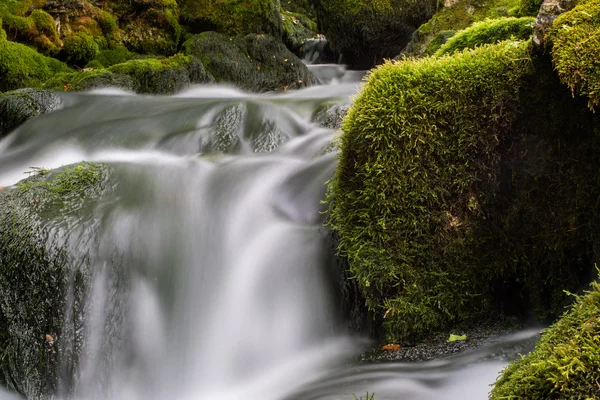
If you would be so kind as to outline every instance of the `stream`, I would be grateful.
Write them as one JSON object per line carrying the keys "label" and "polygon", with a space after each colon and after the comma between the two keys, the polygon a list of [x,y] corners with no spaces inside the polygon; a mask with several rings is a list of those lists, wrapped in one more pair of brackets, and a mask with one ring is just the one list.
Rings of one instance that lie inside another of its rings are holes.
{"label": "stream", "polygon": [[[363,74],[346,71],[339,65],[312,65],[320,84],[303,90],[274,94],[248,94],[227,86],[195,86],[173,97],[139,96],[111,89],[85,93],[60,93],[64,105],[57,111],[30,120],[0,142],[0,186],[10,186],[27,176],[32,167],[54,168],[86,160],[107,163],[116,183],[108,195],[76,218],[52,220],[48,226],[49,234],[69,247],[74,258],[87,256],[91,262],[91,287],[84,306],[88,315],[73,336],[85,332],[84,349],[79,352],[76,372],[71,371],[72,359],[60,364],[59,398],[90,399],[163,399],[260,400],[352,399],[374,392],[375,400],[458,399],[485,399],[500,370],[520,353],[527,353],[535,342],[537,331],[524,331],[496,340],[475,350],[433,361],[410,363],[358,363],[359,356],[372,344],[365,338],[350,336],[340,309],[339,276],[334,269],[324,220],[326,185],[336,166],[336,151],[330,145],[336,132],[312,121],[315,113],[332,105],[349,105]],[[74,344],[62,341],[62,351],[73,350]],[[13,395],[0,393],[2,399],[13,399]]]}

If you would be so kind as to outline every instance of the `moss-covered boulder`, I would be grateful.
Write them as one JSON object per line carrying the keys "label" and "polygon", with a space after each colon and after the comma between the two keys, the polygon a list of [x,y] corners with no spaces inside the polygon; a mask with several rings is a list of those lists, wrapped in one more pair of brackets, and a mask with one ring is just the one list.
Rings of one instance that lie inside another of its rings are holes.
{"label": "moss-covered boulder", "polygon": [[306,66],[277,39],[267,35],[249,35],[232,39],[215,32],[206,32],[195,36],[183,43],[183,51],[187,54],[197,57],[217,82],[232,83],[244,89],[257,92],[262,92],[303,87],[314,83],[314,78]]}
{"label": "moss-covered boulder", "polygon": [[524,13],[523,9],[526,8],[521,0],[447,0],[431,19],[418,28],[405,48],[401,51],[401,56],[423,56],[434,54],[445,41],[450,37],[448,33],[463,30],[475,23],[487,19],[495,19],[509,17],[536,16],[537,10],[534,14]]}
{"label": "moss-covered boulder", "polygon": [[600,59],[598,55],[600,51],[600,1],[596,0],[581,1],[579,5],[572,10],[559,16],[554,22],[548,36],[550,42],[553,62],[562,82],[566,84],[572,91],[574,95],[576,94],[588,97],[590,108],[597,108],[600,104]]}
{"label": "moss-covered boulder", "polygon": [[439,49],[434,55],[438,56],[455,53],[454,52],[487,44],[493,44],[505,40],[528,40],[532,35],[535,18],[531,17],[516,18],[508,17],[510,18],[490,19],[475,23],[467,29],[458,32],[450,38]]}
{"label": "moss-covered boulder", "polygon": [[176,52],[182,32],[179,22],[180,12],[176,0],[133,0],[131,1],[118,1],[111,4],[112,11],[117,16],[121,29],[118,33],[122,42],[130,50],[138,53],[160,55],[172,55]]}
{"label": "moss-covered boulder", "polygon": [[231,36],[262,33],[272,35],[276,37],[281,37],[282,31],[281,25],[280,0],[249,0],[245,1],[235,0],[178,0],[180,5],[182,19],[189,25],[192,32],[196,32],[212,30]]}
{"label": "moss-covered boulder", "polygon": [[556,323],[544,331],[542,336],[534,351],[518,360],[513,362],[501,373],[490,396],[490,400],[531,399],[597,399],[600,392],[598,385],[600,366],[600,284],[592,283],[592,289],[580,296],[576,296],[576,303]]}
{"label": "moss-covered boulder", "polygon": [[193,57],[180,54],[172,57],[161,59],[151,58],[130,60],[107,68],[86,70],[79,72],[58,74],[44,84],[44,88],[57,90],[74,91],[88,90],[110,86],[134,91],[141,94],[174,94],[195,83],[204,83],[212,81],[212,76],[205,71],[201,63]]}
{"label": "moss-covered boulder", "polygon": [[438,4],[437,0],[414,1],[407,0],[358,1],[354,0],[313,0],[316,6],[320,31],[325,34],[335,52],[342,53],[345,64],[357,69],[368,69],[381,62],[385,58],[393,58],[404,48],[411,38],[412,33],[435,13]]}
{"label": "moss-covered boulder", "polygon": [[590,279],[590,268],[597,259],[599,223],[595,203],[600,194],[597,165],[600,160],[599,116],[589,111],[582,99],[572,99],[568,90],[559,83],[547,58],[531,58],[530,42],[507,41],[444,57],[389,63],[373,71],[344,122],[339,165],[329,189],[330,223],[340,239],[340,253],[349,259],[350,270],[356,278],[369,306],[382,319],[386,341],[399,341],[422,336],[434,330],[452,327],[461,321],[479,321],[503,313],[532,314],[542,319],[556,317],[567,300],[562,289],[573,290]]}
{"label": "moss-covered boulder", "polygon": [[135,57],[136,53],[130,51],[124,46],[116,46],[111,49],[101,50],[98,54],[95,60],[103,67],[109,67],[118,64],[123,63]]}
{"label": "moss-covered boulder", "polygon": [[7,40],[6,32],[0,27],[0,91],[4,91],[27,87],[40,87],[42,83],[58,72],[65,72],[70,70],[65,64],[55,59],[41,55],[33,49],[25,45]]}
{"label": "moss-covered boulder", "polygon": [[82,68],[89,62],[95,59],[99,52],[99,47],[93,37],[85,33],[81,32],[68,36],[64,39],[63,47],[61,50],[61,54],[67,62],[80,68]]}
{"label": "moss-covered boulder", "polygon": [[317,24],[306,16],[302,14],[299,14],[286,11],[282,11],[281,13],[283,32],[283,41],[289,49],[298,55],[302,54],[303,46],[306,40],[317,36]]}
{"label": "moss-covered boulder", "polygon": [[[44,398],[55,393],[59,376],[67,384],[74,365],[67,364],[78,357],[69,358],[67,342],[75,343],[72,349],[81,348],[81,331],[83,323],[83,298],[90,275],[89,263],[71,258],[63,241],[68,234],[65,225],[54,224],[55,219],[79,218],[82,211],[90,201],[96,199],[107,189],[108,169],[102,165],[85,163],[75,166],[65,167],[55,171],[38,170],[34,175],[15,186],[0,191],[0,299],[0,337],[2,352],[0,359],[0,380],[6,382],[7,386],[27,398]],[[65,310],[70,310],[72,320],[66,325],[64,317]],[[60,370],[61,360],[68,366],[67,370]],[[46,335],[50,335],[53,343],[49,341]]]}
{"label": "moss-covered boulder", "polygon": [[22,89],[14,91],[0,94],[0,138],[6,135],[29,118],[56,110],[62,103],[61,99],[49,91],[34,89]]}

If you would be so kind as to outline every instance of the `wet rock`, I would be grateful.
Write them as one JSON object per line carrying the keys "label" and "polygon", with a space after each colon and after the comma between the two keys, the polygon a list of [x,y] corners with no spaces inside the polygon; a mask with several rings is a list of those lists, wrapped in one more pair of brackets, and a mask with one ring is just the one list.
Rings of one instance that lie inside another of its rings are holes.
{"label": "wet rock", "polygon": [[333,129],[340,129],[344,118],[347,113],[350,106],[348,105],[343,105],[333,104],[335,105],[326,106],[316,112],[312,119],[316,123],[326,128]]}
{"label": "wet rock", "polygon": [[14,91],[0,94],[0,139],[9,133],[28,119],[37,115],[51,112],[57,109],[61,104],[60,98],[51,92],[46,90],[32,89],[21,89]]}
{"label": "wet rock", "polygon": [[[90,277],[90,262],[84,258],[73,257],[71,252],[67,250],[68,227],[63,222],[73,218],[80,218],[90,201],[97,198],[108,189],[109,170],[104,165],[85,163],[52,171],[39,169],[29,178],[12,187],[0,190],[0,299],[0,347],[4,351],[0,361],[0,382],[4,381],[7,387],[27,398],[48,398],[55,394],[60,383],[68,387],[76,369],[74,352],[81,348],[83,321],[85,289]],[[88,231],[75,233],[75,237],[82,242],[76,246],[83,248],[93,230],[88,226]],[[68,324],[65,314],[70,316]]]}

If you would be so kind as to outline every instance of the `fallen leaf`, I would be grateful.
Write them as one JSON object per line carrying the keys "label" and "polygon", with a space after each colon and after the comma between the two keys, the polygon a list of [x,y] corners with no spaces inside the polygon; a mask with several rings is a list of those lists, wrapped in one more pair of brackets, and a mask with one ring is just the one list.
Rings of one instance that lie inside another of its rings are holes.
{"label": "fallen leaf", "polygon": [[467,335],[460,335],[450,334],[449,339],[448,338],[447,342],[464,341],[467,340]]}
{"label": "fallen leaf", "polygon": [[258,69],[260,72],[261,67],[259,64],[257,67],[257,71]]}
{"label": "fallen leaf", "polygon": [[382,346],[382,350],[385,351],[399,351],[401,348],[401,346],[396,344],[389,344]]}

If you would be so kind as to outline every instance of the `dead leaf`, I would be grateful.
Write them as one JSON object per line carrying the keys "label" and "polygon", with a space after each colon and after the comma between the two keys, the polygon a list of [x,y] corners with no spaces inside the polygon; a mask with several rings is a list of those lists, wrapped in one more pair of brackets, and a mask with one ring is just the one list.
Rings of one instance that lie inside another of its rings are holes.
{"label": "dead leaf", "polygon": [[389,344],[382,346],[382,350],[385,351],[397,351],[401,350],[401,346],[396,344]]}

